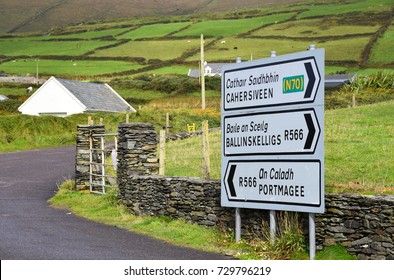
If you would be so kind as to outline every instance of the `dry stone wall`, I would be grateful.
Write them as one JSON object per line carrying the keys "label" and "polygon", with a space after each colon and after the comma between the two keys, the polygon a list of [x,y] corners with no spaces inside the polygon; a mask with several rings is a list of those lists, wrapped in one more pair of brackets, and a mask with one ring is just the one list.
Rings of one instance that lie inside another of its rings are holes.
{"label": "dry stone wall", "polygon": [[370,196],[355,194],[326,194],[326,212],[321,215],[317,215],[316,228],[317,239],[320,246],[326,245],[339,244],[347,248],[349,253],[355,255],[360,259],[394,259],[394,196]]}
{"label": "dry stone wall", "polygon": [[[118,168],[117,172],[119,189],[118,196],[120,203],[125,204],[135,215],[163,215],[181,219],[204,226],[217,226],[225,229],[234,227],[234,209],[220,207],[220,180],[205,180],[197,178],[173,177],[158,176],[157,142],[157,135],[152,125],[140,123],[129,123],[119,125],[118,148]],[[326,206],[325,214],[316,214],[316,240],[318,249],[328,245],[339,244],[347,248],[348,252],[356,256],[360,259],[394,259],[394,196],[366,196],[355,194],[326,194],[325,200]],[[78,189],[86,188],[89,178],[84,175],[88,167],[89,153],[86,138],[93,129],[94,133],[102,133],[103,126],[79,126],[77,134],[76,183]],[[263,229],[263,221],[268,222],[268,211],[248,209],[242,209],[241,213],[242,221],[242,237],[251,238],[261,236]],[[307,220],[306,215],[301,215],[302,220]]]}
{"label": "dry stone wall", "polygon": [[[364,196],[353,194],[326,194],[326,212],[322,214],[316,214],[316,240],[318,249],[328,245],[339,244],[347,248],[348,252],[356,256],[360,259],[394,259],[394,196]],[[152,215],[159,216],[163,215],[181,219],[204,226],[217,226],[223,228],[234,228],[234,209],[220,207],[220,181],[214,180],[209,181],[195,178],[153,176],[129,176],[125,185],[121,186],[122,190],[119,199],[125,205],[136,215]],[[263,227],[263,221],[267,224],[269,211],[248,209],[242,209],[242,236],[246,238],[261,237],[263,231],[268,229]],[[300,218],[306,222],[308,217],[304,213]],[[305,224],[306,234],[309,226]]]}
{"label": "dry stone wall", "polygon": [[[105,134],[105,129],[104,125],[77,125],[76,142],[76,163],[75,186],[76,190],[89,190],[90,182],[90,175],[89,171],[90,167],[90,146],[89,139],[92,134]],[[93,140],[93,148],[100,148],[101,142],[97,138]]]}

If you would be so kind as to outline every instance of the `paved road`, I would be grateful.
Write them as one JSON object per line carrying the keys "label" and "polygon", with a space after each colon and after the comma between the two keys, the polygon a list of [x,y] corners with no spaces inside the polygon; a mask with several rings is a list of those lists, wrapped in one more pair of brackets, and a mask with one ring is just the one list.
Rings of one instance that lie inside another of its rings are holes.
{"label": "paved road", "polygon": [[100,260],[104,259],[127,260],[135,259],[142,260],[160,260],[167,259],[171,260],[194,259],[226,259],[225,256],[169,245],[163,242],[142,235],[131,233],[121,229],[89,221],[71,214],[66,210],[51,208],[46,201],[55,194],[58,185],[66,178],[73,178],[74,174],[75,150],[74,146],[57,148],[10,153],[0,153],[0,259],[4,260],[8,259],[71,260],[81,259]]}

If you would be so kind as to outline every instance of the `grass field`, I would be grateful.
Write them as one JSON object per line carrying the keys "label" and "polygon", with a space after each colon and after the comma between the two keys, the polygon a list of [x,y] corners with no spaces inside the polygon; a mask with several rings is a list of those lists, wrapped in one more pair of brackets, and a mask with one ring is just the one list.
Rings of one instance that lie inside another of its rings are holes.
{"label": "grass field", "polygon": [[[235,57],[240,57],[244,60],[250,60],[251,55],[254,60],[269,57],[271,51],[274,50],[280,55],[296,52],[306,51],[310,44],[314,44],[318,48],[324,48],[327,61],[338,61],[342,60],[355,62],[360,61],[362,52],[369,39],[368,37],[353,38],[336,40],[318,41],[312,38],[305,38],[304,40],[278,39],[236,38],[238,37],[228,37],[223,39],[227,43],[223,45],[218,42],[212,47],[206,49],[205,56],[207,60],[228,61],[235,61]],[[189,61],[199,61],[199,56],[197,54],[187,59]]]}
{"label": "grass field", "polygon": [[63,55],[70,56],[78,56],[82,55],[99,47],[107,46],[114,43],[107,41],[54,41],[36,40],[32,40],[28,37],[24,38],[12,39],[13,40],[5,39],[1,39],[0,42],[1,47],[0,54],[6,56],[12,57],[13,56],[46,56],[50,55],[57,56]]}
{"label": "grass field", "polygon": [[325,115],[325,125],[326,129],[325,133],[326,153],[325,157],[326,161],[326,185],[336,185],[340,184],[357,186],[378,186],[383,188],[387,186],[394,187],[394,160],[393,162],[394,154],[394,122],[392,117],[392,113],[394,109],[394,101],[371,105],[350,109],[340,109],[327,111]]}
{"label": "grass field", "polygon": [[377,1],[373,0],[366,0],[362,1],[356,0],[352,0],[350,1],[346,1],[346,3],[329,3],[326,5],[313,5],[303,6],[309,10],[300,14],[299,18],[315,17],[319,16],[344,14],[349,13],[363,11],[361,12],[374,11],[379,11],[391,9],[393,4],[391,0],[381,0]]}
{"label": "grass field", "polygon": [[290,38],[300,38],[304,37],[308,38],[321,37],[327,37],[344,36],[356,34],[363,34],[367,33],[371,34],[376,32],[380,27],[379,25],[374,25],[370,26],[366,25],[354,25],[344,24],[340,22],[337,22],[334,24],[325,18],[326,19],[313,19],[293,21],[285,23],[272,25],[262,28],[250,34],[250,35],[255,36],[284,36]]}
{"label": "grass field", "polygon": [[[107,80],[123,76],[131,78],[129,70],[134,70],[132,74],[151,73],[156,75],[181,73],[187,75],[182,69],[192,61],[195,66],[200,58],[199,52],[200,46],[199,38],[202,33],[205,37],[205,59],[209,62],[232,62],[237,57],[241,57],[245,60],[268,57],[271,50],[276,50],[278,55],[303,51],[313,44],[317,47],[326,49],[326,64],[342,72],[355,73],[359,71],[368,72],[368,68],[382,70],[394,70],[394,57],[391,48],[393,44],[393,32],[391,10],[394,6],[390,0],[352,0],[345,3],[337,1],[326,2],[317,4],[300,3],[269,6],[258,8],[218,12],[201,15],[166,17],[152,17],[93,22],[57,29],[52,32],[43,34],[20,34],[16,37],[0,38],[0,70],[9,74],[27,75],[32,72],[30,67],[10,67],[10,61],[23,57],[32,57],[53,62],[57,67],[43,66],[43,74],[60,76],[72,78],[80,76],[98,78],[103,74]],[[80,63],[81,67],[70,67],[67,61],[71,56],[74,60],[83,61],[89,55],[89,62]],[[124,60],[124,64],[100,61]],[[132,66],[127,61],[136,61]],[[382,30],[386,26],[390,27],[386,30]]]}
{"label": "grass field", "polygon": [[383,35],[384,36],[380,37],[374,47],[373,47],[371,55],[369,60],[371,63],[384,64],[388,62],[392,61],[391,55],[393,46],[394,46],[394,22],[392,22],[388,29]]}
{"label": "grass field", "polygon": [[12,73],[23,76],[27,74],[35,75],[38,69],[39,75],[66,75],[70,77],[74,75],[76,76],[81,75],[97,75],[108,74],[142,68],[143,66],[135,63],[124,61],[120,61],[102,60],[98,61],[86,60],[67,60],[25,59],[18,59],[0,64],[0,71],[7,73]]}
{"label": "grass field", "polygon": [[192,40],[181,39],[179,40],[165,40],[143,41],[132,41],[110,49],[98,50],[91,56],[96,57],[140,57],[146,60],[152,59],[167,60],[171,60],[180,57],[184,52],[199,49],[199,40],[196,39]]}
{"label": "grass field", "polygon": [[169,34],[170,33],[175,32],[189,25],[191,23],[189,22],[176,22],[178,23],[158,24],[151,24],[142,26],[136,29],[122,35],[118,38],[125,39],[133,39],[133,40],[137,39],[148,38],[158,38],[163,37]]}
{"label": "grass field", "polygon": [[291,18],[295,13],[284,13],[286,14],[273,15],[261,17],[249,18],[244,19],[224,20],[209,20],[195,23],[187,29],[182,31],[175,34],[175,36],[190,36],[197,37],[201,34],[208,36],[220,37],[231,36],[244,33],[251,30],[255,29],[268,24],[271,24],[277,21],[282,21]]}
{"label": "grass field", "polygon": [[[374,193],[394,192],[394,160],[394,149],[394,122],[392,116],[394,108],[394,101],[346,109],[328,110],[325,114],[325,184],[329,187],[333,187],[337,190],[344,189],[357,192],[361,190]],[[189,139],[168,143],[166,174],[177,176],[202,176],[202,141],[200,136]],[[211,178],[221,179],[220,169],[221,151],[221,131],[212,131],[210,135],[211,165]]]}
{"label": "grass field", "polygon": [[51,35],[46,39],[63,39],[61,40],[68,39],[92,39],[96,38],[117,36],[118,34],[123,33],[129,30],[131,28],[112,28],[114,29],[109,29],[90,31],[61,35]]}

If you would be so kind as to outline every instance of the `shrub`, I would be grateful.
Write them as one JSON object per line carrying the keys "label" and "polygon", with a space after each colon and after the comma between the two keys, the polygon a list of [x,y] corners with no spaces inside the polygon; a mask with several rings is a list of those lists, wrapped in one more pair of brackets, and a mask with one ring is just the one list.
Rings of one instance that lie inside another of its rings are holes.
{"label": "shrub", "polygon": [[9,100],[0,101],[0,111],[4,113],[6,112],[10,113],[14,113],[18,112],[17,110],[19,106],[24,102],[19,100],[13,99],[7,99]]}
{"label": "shrub", "polygon": [[303,232],[302,225],[299,219],[298,213],[294,212],[280,212],[277,216],[277,222],[278,228],[274,240],[271,240],[271,235],[269,226],[266,221],[263,221],[263,225],[266,230],[263,232],[264,240],[259,242],[255,243],[257,249],[260,253],[261,257],[271,259],[291,259],[293,255],[298,254],[305,251],[306,247],[305,237]]}

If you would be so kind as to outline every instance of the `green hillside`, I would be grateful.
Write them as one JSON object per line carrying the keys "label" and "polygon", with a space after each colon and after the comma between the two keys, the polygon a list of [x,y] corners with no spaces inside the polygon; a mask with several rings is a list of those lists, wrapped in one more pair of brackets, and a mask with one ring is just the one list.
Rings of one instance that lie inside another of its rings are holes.
{"label": "green hillside", "polygon": [[43,33],[22,33],[0,36],[0,73],[23,75],[31,75],[37,72],[43,77],[53,75],[71,78],[110,80],[114,78],[128,78],[134,75],[143,73],[164,74],[179,73],[181,68],[185,76],[189,68],[197,68],[199,59],[200,35],[205,34],[205,57],[208,62],[233,62],[237,56],[246,60],[268,57],[271,50],[276,50],[278,55],[306,50],[310,44],[315,44],[317,48],[326,48],[326,73],[345,72],[353,73],[358,72],[369,73],[384,69],[390,71],[394,70],[393,39],[393,15],[394,3],[390,0],[357,0],[343,1],[333,0],[319,3],[315,1],[299,2],[261,8],[244,9],[212,13],[201,15],[135,18],[112,21],[99,21],[57,29]]}

